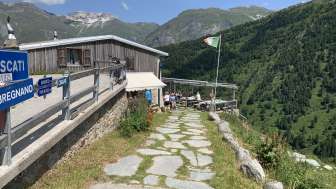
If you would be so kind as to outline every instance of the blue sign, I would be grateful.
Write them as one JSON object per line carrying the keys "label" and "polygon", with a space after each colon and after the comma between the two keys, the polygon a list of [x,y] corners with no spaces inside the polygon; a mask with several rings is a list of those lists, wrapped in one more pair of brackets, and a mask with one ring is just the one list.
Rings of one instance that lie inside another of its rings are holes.
{"label": "blue sign", "polygon": [[37,90],[39,91],[37,93],[39,97],[44,96],[51,93],[52,92],[52,88],[42,88]]}
{"label": "blue sign", "polygon": [[37,85],[38,83],[38,96],[44,96],[51,93],[52,91],[52,77],[44,77],[46,78],[39,79]]}
{"label": "blue sign", "polygon": [[8,108],[31,98],[34,96],[34,89],[33,80],[31,79],[28,79],[20,81],[11,83],[8,85],[0,88],[0,110],[4,110]]}
{"label": "blue sign", "polygon": [[44,77],[46,78],[39,79],[38,82],[38,86],[51,85],[52,85],[52,77]]}
{"label": "blue sign", "polygon": [[0,74],[11,73],[12,75],[12,79],[15,80],[19,80],[28,79],[29,75],[28,59],[28,55],[27,52],[23,51],[0,50]]}
{"label": "blue sign", "polygon": [[67,85],[68,81],[67,77],[63,77],[57,80],[57,86],[58,88],[63,86],[66,85]]}

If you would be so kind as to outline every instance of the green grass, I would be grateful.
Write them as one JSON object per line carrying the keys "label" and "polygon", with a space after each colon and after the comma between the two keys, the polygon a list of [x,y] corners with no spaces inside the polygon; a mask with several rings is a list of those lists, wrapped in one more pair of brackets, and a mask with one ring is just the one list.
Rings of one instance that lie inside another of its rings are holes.
{"label": "green grass", "polygon": [[[114,177],[109,177],[104,174],[103,169],[104,165],[115,162],[120,158],[134,153],[136,149],[142,146],[151,131],[158,125],[164,122],[167,118],[169,114],[165,113],[155,114],[153,121],[153,128],[146,132],[134,134],[131,138],[122,137],[117,131],[107,134],[89,146],[80,150],[71,158],[58,164],[51,170],[45,173],[34,185],[29,188],[34,189],[47,188],[54,189],[79,189],[86,188],[92,184],[98,182],[112,181]],[[150,162],[144,161],[139,169],[139,173],[143,172]],[[143,174],[139,174],[138,178],[133,179],[141,179]],[[122,179],[118,177],[117,181],[122,181]]]}
{"label": "green grass", "polygon": [[217,127],[215,123],[208,120],[208,113],[202,113],[201,116],[203,124],[207,127],[208,131],[208,137],[212,144],[211,148],[214,153],[214,163],[212,168],[216,172],[216,176],[209,182],[211,186],[217,189],[233,189],[231,188],[238,189],[257,189],[262,188],[262,186],[250,179],[245,176],[240,172],[236,161],[234,152],[233,151],[226,142],[222,140],[222,137],[218,131]]}
{"label": "green grass", "polygon": [[260,145],[262,142],[261,138],[261,134],[248,126],[249,125],[245,124],[245,129],[243,126],[243,122],[236,118],[237,117],[229,114],[222,114],[221,117],[221,119],[228,121],[230,124],[230,128],[233,132],[237,139],[240,143],[242,145],[246,148],[250,150],[254,151],[256,146]]}
{"label": "green grass", "polygon": [[[298,188],[302,189],[315,188],[325,188],[330,189],[335,188],[336,184],[336,171],[319,170],[315,169],[308,165],[301,163],[296,162],[286,154],[283,154],[279,164],[276,168],[266,170],[269,179],[275,179],[280,181],[284,183],[288,189],[293,189]],[[235,116],[226,114],[222,114],[221,117],[230,123],[230,127],[242,145],[247,148],[253,153],[256,153],[256,148],[262,141],[265,136],[260,133],[252,128],[246,126],[246,124],[244,128],[244,123]],[[288,148],[286,148],[286,152],[291,150]]]}

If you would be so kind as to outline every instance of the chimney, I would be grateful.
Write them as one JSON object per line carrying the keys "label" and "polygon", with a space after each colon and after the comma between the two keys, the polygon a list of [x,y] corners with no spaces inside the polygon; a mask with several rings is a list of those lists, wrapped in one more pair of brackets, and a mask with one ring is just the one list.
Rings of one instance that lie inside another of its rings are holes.
{"label": "chimney", "polygon": [[7,25],[8,35],[8,39],[5,40],[4,45],[5,48],[16,48],[18,47],[17,40],[15,36],[15,32],[13,28],[10,24],[10,18],[8,15],[7,19],[7,23],[6,27]]}
{"label": "chimney", "polygon": [[56,30],[54,32],[54,40],[58,40],[58,34]]}

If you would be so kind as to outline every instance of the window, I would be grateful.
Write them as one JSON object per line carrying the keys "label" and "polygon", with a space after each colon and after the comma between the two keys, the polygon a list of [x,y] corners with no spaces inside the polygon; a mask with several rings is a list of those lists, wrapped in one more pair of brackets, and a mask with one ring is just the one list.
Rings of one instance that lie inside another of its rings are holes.
{"label": "window", "polygon": [[134,57],[126,57],[125,61],[126,59],[126,63],[127,69],[129,71],[135,71],[135,61]]}
{"label": "window", "polygon": [[83,63],[82,54],[82,50],[80,49],[67,49],[67,55],[68,53],[67,60],[68,65],[82,65]]}
{"label": "window", "polygon": [[64,48],[60,48],[58,49],[57,50],[57,63],[59,67],[65,67],[67,66],[66,59],[66,49]]}
{"label": "window", "polygon": [[91,66],[91,50],[89,49],[85,49],[84,52],[84,60],[83,65],[86,66]]}
{"label": "window", "polygon": [[66,48],[60,48],[58,49],[57,50],[57,63],[60,67],[64,67],[73,65],[91,66],[91,50],[89,49],[84,49]]}

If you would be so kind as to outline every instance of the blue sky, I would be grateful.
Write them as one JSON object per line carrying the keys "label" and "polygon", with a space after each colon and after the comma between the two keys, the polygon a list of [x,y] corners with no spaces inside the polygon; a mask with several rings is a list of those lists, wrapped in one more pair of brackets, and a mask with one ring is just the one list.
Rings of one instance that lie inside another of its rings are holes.
{"label": "blue sky", "polygon": [[109,13],[127,22],[153,22],[161,24],[166,22],[177,15],[184,10],[189,9],[215,7],[225,9],[240,6],[244,6],[255,5],[274,10],[278,10],[301,2],[304,0],[23,0],[31,2],[48,11],[58,14],[64,15],[70,12],[76,11],[105,12]]}

